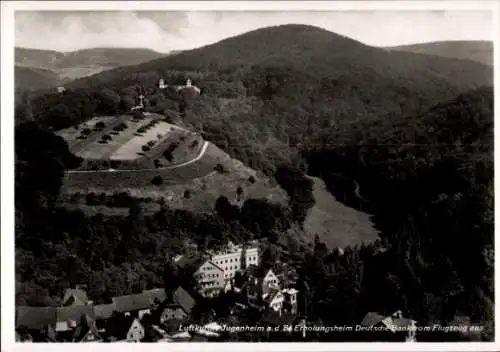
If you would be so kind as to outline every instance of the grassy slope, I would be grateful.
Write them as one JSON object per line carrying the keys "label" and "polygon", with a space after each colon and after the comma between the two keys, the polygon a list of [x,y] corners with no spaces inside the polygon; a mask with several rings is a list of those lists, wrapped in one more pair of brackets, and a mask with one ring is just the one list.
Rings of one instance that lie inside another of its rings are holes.
{"label": "grassy slope", "polygon": [[431,55],[434,55],[449,58],[464,59],[473,61],[487,65],[493,66],[493,42],[485,41],[446,41],[442,42],[437,42],[391,47],[387,48],[388,50],[395,51],[400,51]]}
{"label": "grassy slope", "polygon": [[313,182],[313,193],[316,203],[310,211],[304,224],[305,231],[313,238],[315,234],[319,235],[321,241],[331,248],[351,246],[378,238],[378,233],[374,228],[369,215],[346,206],[337,200],[326,188],[324,181],[315,177],[310,177]]}
{"label": "grassy slope", "polygon": [[[103,175],[88,174],[80,175],[66,175],[62,191],[64,197],[77,192],[82,193],[90,192],[111,194],[124,191],[137,198],[149,198],[154,202],[161,198],[165,199],[171,207],[204,212],[212,211],[216,200],[219,196],[224,195],[231,201],[240,205],[248,198],[266,198],[274,202],[284,202],[287,198],[286,193],[278,186],[273,183],[266,177],[259,175],[253,170],[245,166],[240,162],[231,158],[225,153],[211,143],[205,155],[200,161],[177,170],[153,171],[142,172],[125,177],[118,178],[114,172]],[[156,175],[162,176],[165,181],[163,185],[155,186],[150,182]],[[218,163],[222,164],[227,172],[218,174],[213,169]],[[244,191],[243,196],[238,203],[236,189],[241,185]],[[184,193],[188,189],[192,195],[186,199]],[[256,182],[252,184],[249,180],[250,176],[254,176]],[[103,206],[101,210],[106,210]]]}

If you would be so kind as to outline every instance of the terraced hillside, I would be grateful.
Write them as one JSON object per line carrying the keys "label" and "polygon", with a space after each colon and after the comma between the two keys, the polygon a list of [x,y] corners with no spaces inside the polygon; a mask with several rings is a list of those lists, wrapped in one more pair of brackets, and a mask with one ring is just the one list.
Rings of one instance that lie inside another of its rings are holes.
{"label": "terraced hillside", "polygon": [[247,198],[265,198],[275,202],[284,202],[287,198],[285,191],[269,179],[231,157],[213,144],[203,140],[201,136],[177,126],[165,122],[162,115],[149,114],[142,118],[129,116],[109,117],[96,117],[74,128],[62,129],[59,133],[68,143],[71,151],[85,160],[79,169],[65,171],[61,200],[89,212],[94,212],[98,208],[99,212],[115,214],[128,211],[128,208],[106,207],[104,203],[96,208],[95,204],[88,206],[86,197],[89,193],[111,195],[123,192],[137,199],[143,200],[143,209],[153,211],[158,209],[160,203],[166,201],[173,207],[205,212],[213,210],[214,203],[219,196],[224,195],[234,203],[241,205]]}
{"label": "terraced hillside", "polygon": [[161,115],[150,114],[143,117],[134,117],[127,115],[116,117],[96,117],[73,128],[64,129],[58,132],[68,143],[72,153],[84,159],[84,161],[79,169],[71,172],[78,173],[85,171],[96,171],[107,172],[111,169],[116,170],[131,170],[160,169],[164,167],[178,165],[193,159],[200,153],[203,146],[203,140],[198,134],[190,132],[178,126],[170,124],[164,121]]}
{"label": "terraced hillside", "polygon": [[[126,214],[129,209],[111,206],[106,206],[104,200],[102,206],[87,205],[86,195],[90,193],[101,195],[111,195],[121,193],[125,193],[134,198],[142,200],[142,207],[145,212],[153,212],[158,210],[161,203],[167,202],[171,208],[186,209],[198,212],[211,212],[218,197],[225,196],[234,204],[242,205],[247,198],[264,198],[276,203],[284,203],[287,199],[286,192],[270,179],[245,166],[240,162],[234,159],[211,143],[204,142],[203,152],[190,161],[180,165],[158,169],[131,170],[71,172],[66,173],[61,193],[61,200],[70,203],[88,213],[119,214]],[[237,189],[242,189],[240,194]]]}

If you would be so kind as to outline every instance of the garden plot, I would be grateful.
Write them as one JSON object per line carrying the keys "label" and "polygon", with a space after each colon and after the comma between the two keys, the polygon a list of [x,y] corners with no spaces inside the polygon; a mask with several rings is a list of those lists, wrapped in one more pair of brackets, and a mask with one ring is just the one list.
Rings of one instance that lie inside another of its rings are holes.
{"label": "garden plot", "polygon": [[97,123],[101,122],[107,125],[117,118],[113,116],[100,116],[98,117],[94,117],[90,120],[79,124],[77,128],[71,127],[58,131],[56,134],[64,138],[66,142],[70,145],[75,142],[81,140],[77,138],[82,135],[82,131],[86,129],[93,130]]}
{"label": "garden plot", "polygon": [[[168,138],[169,131],[172,130],[172,125],[162,121],[157,121],[156,125],[152,126],[144,132],[139,134],[135,134],[130,140],[126,142],[111,155],[110,156],[110,160],[133,160],[141,157],[144,152],[153,148],[161,143]],[[148,146],[147,150],[143,150],[144,146]]]}

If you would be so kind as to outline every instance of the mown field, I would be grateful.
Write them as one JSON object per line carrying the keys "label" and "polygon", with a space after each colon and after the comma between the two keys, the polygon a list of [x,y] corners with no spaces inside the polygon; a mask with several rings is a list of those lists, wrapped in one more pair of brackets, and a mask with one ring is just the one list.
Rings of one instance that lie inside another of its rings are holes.
{"label": "mown field", "polygon": [[119,170],[152,169],[176,165],[189,161],[199,155],[203,142],[201,136],[166,122],[162,120],[162,115],[148,113],[147,117],[140,118],[124,115],[117,117],[108,116],[102,117],[96,117],[78,126],[65,129],[57,133],[67,141],[71,151],[76,155],[85,159],[79,168],[79,170],[103,170],[114,169]]}

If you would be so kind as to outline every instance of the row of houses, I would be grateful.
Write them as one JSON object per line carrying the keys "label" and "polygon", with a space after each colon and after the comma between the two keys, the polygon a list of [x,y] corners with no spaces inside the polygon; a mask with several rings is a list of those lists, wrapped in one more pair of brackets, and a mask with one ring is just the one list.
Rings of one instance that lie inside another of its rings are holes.
{"label": "row of houses", "polygon": [[181,321],[189,316],[196,303],[193,297],[180,286],[174,291],[170,293],[163,289],[146,290],[141,293],[114,297],[111,303],[95,305],[89,301],[85,292],[79,288],[67,290],[63,299],[63,307],[43,307],[21,306],[16,307],[16,335],[19,341],[63,341],[80,342],[113,341],[136,342],[142,341],[148,332],[143,322],[148,315],[148,325],[157,326],[167,323],[172,320]]}

